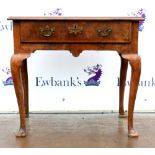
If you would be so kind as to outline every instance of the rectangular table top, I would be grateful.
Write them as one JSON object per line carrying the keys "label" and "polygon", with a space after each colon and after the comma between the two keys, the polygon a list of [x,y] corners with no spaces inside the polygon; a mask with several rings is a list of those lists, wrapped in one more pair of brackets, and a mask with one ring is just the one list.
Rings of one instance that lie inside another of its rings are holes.
{"label": "rectangular table top", "polygon": [[10,20],[74,20],[72,21],[77,20],[82,20],[89,21],[93,20],[100,21],[100,20],[107,21],[123,21],[121,20],[126,21],[142,21],[145,19],[141,17],[67,17],[59,16],[55,17],[51,16],[11,16],[7,19]]}

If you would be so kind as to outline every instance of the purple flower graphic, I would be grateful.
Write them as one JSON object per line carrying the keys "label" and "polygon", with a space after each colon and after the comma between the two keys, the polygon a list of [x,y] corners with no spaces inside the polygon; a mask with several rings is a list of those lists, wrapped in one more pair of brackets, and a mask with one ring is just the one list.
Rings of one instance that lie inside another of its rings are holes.
{"label": "purple flower graphic", "polygon": [[84,81],[84,84],[87,86],[99,86],[100,82],[99,80],[102,74],[102,70],[101,69],[102,65],[97,64],[96,66],[88,67],[86,68],[88,69],[84,69],[84,73],[85,71],[88,75],[92,75],[91,76],[87,81]]}
{"label": "purple flower graphic", "polygon": [[11,70],[7,67],[6,67],[2,69],[2,71],[6,76],[5,80],[1,81],[3,82],[4,86],[13,85],[13,82],[11,74]]}
{"label": "purple flower graphic", "polygon": [[[146,19],[146,15],[145,11],[146,13],[145,9],[142,8],[137,11],[133,12],[132,12],[129,14],[127,15],[131,16],[129,15],[137,17],[141,17],[145,19]],[[145,20],[144,21],[140,21],[139,24],[139,31],[141,31],[142,32],[144,28],[144,24]]]}
{"label": "purple flower graphic", "polygon": [[6,73],[8,76],[11,72],[12,71],[8,68],[6,67],[2,69],[2,72]]}
{"label": "purple flower graphic", "polygon": [[57,8],[57,9],[50,11],[45,12],[44,15],[45,16],[61,16],[62,14],[62,9],[61,8]]}

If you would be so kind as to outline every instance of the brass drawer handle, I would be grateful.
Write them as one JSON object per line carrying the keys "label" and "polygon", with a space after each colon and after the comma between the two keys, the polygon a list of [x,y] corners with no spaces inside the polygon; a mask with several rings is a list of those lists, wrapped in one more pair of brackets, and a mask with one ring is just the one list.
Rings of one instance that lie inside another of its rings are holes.
{"label": "brass drawer handle", "polygon": [[112,30],[112,28],[108,27],[107,28],[103,27],[99,28],[97,28],[96,31],[98,35],[102,37],[109,36],[111,34]]}
{"label": "brass drawer handle", "polygon": [[69,33],[71,34],[75,34],[75,35],[79,33],[82,33],[83,29],[84,28],[77,25],[78,24],[73,24],[73,26],[69,27],[68,28]]}
{"label": "brass drawer handle", "polygon": [[55,32],[55,28],[53,27],[51,27],[47,25],[45,27],[41,27],[40,30],[40,34],[45,37],[49,37],[53,35]]}

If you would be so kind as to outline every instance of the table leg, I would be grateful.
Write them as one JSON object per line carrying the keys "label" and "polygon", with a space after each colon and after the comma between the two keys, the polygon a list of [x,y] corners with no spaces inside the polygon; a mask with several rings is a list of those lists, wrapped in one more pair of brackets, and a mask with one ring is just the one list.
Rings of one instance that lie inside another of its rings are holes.
{"label": "table leg", "polygon": [[139,81],[140,77],[141,69],[141,60],[139,55],[135,54],[123,54],[121,55],[123,59],[128,60],[131,66],[131,73],[130,90],[129,96],[128,111],[128,136],[131,137],[138,137],[138,133],[136,131],[133,126],[133,116],[135,101],[138,88]]}
{"label": "table leg", "polygon": [[23,82],[24,96],[25,110],[26,118],[30,117],[29,116],[29,105],[28,101],[29,103],[28,94],[28,80],[27,65],[27,59],[23,60],[23,62],[21,68],[22,80]]}
{"label": "table leg", "polygon": [[22,81],[24,81],[23,79],[23,75],[25,74],[22,74],[24,63],[23,63],[25,59],[27,59],[30,55],[29,53],[25,53],[23,54],[14,54],[11,58],[11,71],[14,84],[15,91],[17,99],[19,111],[20,117],[20,128],[16,136],[19,137],[25,137],[26,135],[26,125],[25,116],[26,118],[25,109],[25,96],[23,95],[27,94],[23,91],[25,91],[24,87],[25,87],[23,83],[27,83]]}
{"label": "table leg", "polygon": [[119,95],[119,117],[122,118],[126,118],[127,116],[124,111],[124,96],[125,84],[127,72],[128,64],[128,60],[125,59],[120,56],[121,60],[121,64],[120,75],[120,80]]}

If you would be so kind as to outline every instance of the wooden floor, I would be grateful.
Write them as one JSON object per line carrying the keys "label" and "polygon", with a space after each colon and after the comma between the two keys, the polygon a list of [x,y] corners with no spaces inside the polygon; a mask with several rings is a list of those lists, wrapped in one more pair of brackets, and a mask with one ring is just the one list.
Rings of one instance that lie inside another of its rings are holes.
{"label": "wooden floor", "polygon": [[19,125],[19,118],[18,114],[0,114],[0,147],[3,148],[38,148],[71,148],[123,148],[132,148],[130,147],[139,148],[155,148],[155,114],[143,113],[137,113],[134,115],[135,119],[135,127],[138,131],[140,135],[138,138],[128,138],[127,133],[127,119],[119,118],[117,113],[109,113],[107,114],[30,114],[30,117],[27,121],[27,138],[16,138],[15,134],[18,129]]}

